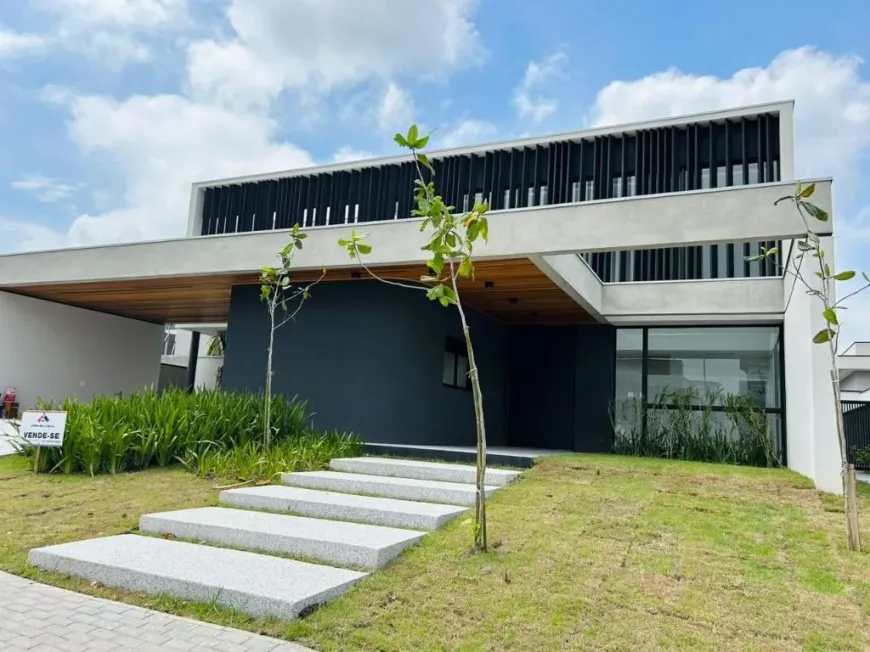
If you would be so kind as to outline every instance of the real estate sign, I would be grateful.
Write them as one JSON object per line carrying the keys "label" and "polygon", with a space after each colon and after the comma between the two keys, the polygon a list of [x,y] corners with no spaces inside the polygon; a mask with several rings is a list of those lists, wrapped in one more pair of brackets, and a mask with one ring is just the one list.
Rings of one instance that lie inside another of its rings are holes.
{"label": "real estate sign", "polygon": [[67,415],[66,411],[50,411],[35,410],[24,412],[21,419],[19,431],[20,437],[32,446],[41,447],[62,447]]}

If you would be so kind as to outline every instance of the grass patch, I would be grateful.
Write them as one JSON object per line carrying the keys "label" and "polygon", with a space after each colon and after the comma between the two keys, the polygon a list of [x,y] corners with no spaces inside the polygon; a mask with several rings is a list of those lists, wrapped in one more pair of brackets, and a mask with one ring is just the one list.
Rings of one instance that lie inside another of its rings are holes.
{"label": "grass patch", "polygon": [[[248,618],[219,607],[130,594],[40,572],[25,566],[29,547],[129,531],[142,513],[215,504],[218,496],[211,483],[175,468],[96,478],[30,475],[23,458],[0,459],[0,504],[4,505],[0,540],[0,568],[76,590],[298,641],[320,650],[807,650],[861,650],[870,648],[870,554],[846,552],[842,513],[828,511],[831,501],[812,489],[808,481],[788,471],[612,456],[566,455],[548,459],[489,501],[491,552],[483,556],[470,554],[471,528],[461,518],[422,542],[336,600],[294,624]],[[870,494],[860,496],[864,534],[870,536]]]}

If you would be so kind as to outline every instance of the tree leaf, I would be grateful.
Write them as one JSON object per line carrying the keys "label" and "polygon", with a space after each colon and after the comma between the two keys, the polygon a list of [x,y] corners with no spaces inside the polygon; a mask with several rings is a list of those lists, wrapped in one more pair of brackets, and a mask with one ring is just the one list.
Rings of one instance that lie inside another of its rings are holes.
{"label": "tree leaf", "polygon": [[824,266],[824,273],[826,277],[830,277],[831,275],[831,269],[829,264],[825,263]]}
{"label": "tree leaf", "polygon": [[429,160],[427,155],[423,153],[418,153],[416,158],[419,163],[434,173],[434,169]]}
{"label": "tree leaf", "polygon": [[816,219],[823,222],[827,222],[829,218],[828,212],[813,204],[807,202],[803,204],[804,209],[812,216]]}
{"label": "tree leaf", "polygon": [[824,343],[830,341],[832,333],[830,329],[823,329],[816,334],[813,338],[812,341],[817,344]]}
{"label": "tree leaf", "polygon": [[410,147],[416,148],[419,137],[419,130],[417,124],[412,124],[409,130],[406,138],[408,143]]}
{"label": "tree leaf", "polygon": [[445,236],[445,241],[448,247],[452,249],[452,248],[456,247],[456,237],[454,233],[448,232]]}
{"label": "tree leaf", "polygon": [[828,308],[823,311],[823,315],[827,322],[831,324],[837,325],[839,324],[837,316],[835,310],[832,308]]}
{"label": "tree leaf", "polygon": [[372,250],[372,246],[371,245],[361,244],[357,244],[356,247],[358,250],[360,254],[370,254]]}
{"label": "tree leaf", "polygon": [[408,148],[409,144],[406,138],[400,133],[396,133],[394,137],[395,142],[401,147]]}
{"label": "tree leaf", "polygon": [[815,183],[812,183],[805,187],[799,192],[798,196],[805,199],[811,197],[815,190]]}
{"label": "tree leaf", "polygon": [[443,298],[447,299],[449,303],[454,303],[454,304],[458,302],[456,292],[450,287],[446,286],[442,286],[444,291],[443,292]]}
{"label": "tree leaf", "polygon": [[850,280],[856,276],[856,272],[851,270],[847,271],[844,271],[837,274],[832,277],[838,281],[846,281]]}
{"label": "tree leaf", "polygon": [[[429,141],[430,137],[431,136],[427,134],[427,135],[421,138],[417,141],[417,144],[416,149],[422,149],[426,147]],[[432,169],[433,175],[434,173],[434,169]]]}
{"label": "tree leaf", "polygon": [[467,238],[469,242],[473,243],[477,239],[480,234],[481,227],[481,223],[479,220],[475,220],[467,226]]}
{"label": "tree leaf", "polygon": [[473,260],[469,257],[467,257],[462,259],[461,263],[460,263],[458,272],[460,276],[465,277],[469,277],[473,275],[474,269]]}
{"label": "tree leaf", "polygon": [[343,239],[339,239],[338,242],[338,246],[342,247],[346,247],[351,244],[352,244],[352,240]]}

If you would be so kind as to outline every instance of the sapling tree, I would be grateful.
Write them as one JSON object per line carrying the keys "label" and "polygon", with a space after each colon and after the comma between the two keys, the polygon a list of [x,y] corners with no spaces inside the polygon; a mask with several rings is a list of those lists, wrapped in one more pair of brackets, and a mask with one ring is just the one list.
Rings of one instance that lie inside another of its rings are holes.
{"label": "sapling tree", "polygon": [[[849,463],[841,400],[839,371],[837,361],[838,342],[846,300],[870,288],[870,276],[863,272],[863,284],[840,299],[836,299],[835,284],[856,278],[855,270],[836,272],[828,261],[819,236],[811,227],[809,217],[821,223],[830,220],[827,211],[808,201],[815,191],[815,183],[802,186],[799,182],[794,194],[781,197],[775,204],[787,202],[794,205],[803,221],[806,231],[795,243],[797,252],[779,268],[794,280],[787,302],[788,306],[798,283],[803,287],[805,292],[818,300],[826,326],[812,337],[812,342],[827,346],[830,365],[830,378],[836,416],[836,424],[841,463],[841,471],[845,501],[847,541],[849,550],[860,551],[861,547],[858,513],[857,492],[854,466]],[[749,261],[778,260],[779,247],[767,248],[761,247],[761,255],[749,257]]]}
{"label": "sapling tree", "polygon": [[473,522],[474,548],[479,551],[487,551],[486,498],[485,494],[486,444],[485,418],[479,372],[465,310],[461,301],[460,278],[474,278],[473,256],[475,243],[488,240],[487,204],[482,202],[474,205],[470,211],[456,215],[454,206],[449,206],[436,191],[434,181],[435,171],[423,150],[428,142],[429,136],[420,136],[417,126],[413,124],[406,135],[396,133],[395,140],[399,146],[411,150],[417,173],[414,188],[415,208],[410,215],[423,218],[419,230],[426,233],[426,241],[421,250],[426,252],[429,274],[421,276],[419,284],[404,283],[379,277],[376,272],[366,265],[364,257],[372,252],[372,246],[364,241],[368,235],[352,231],[350,238],[339,240],[339,246],[346,248],[351,258],[358,261],[371,277],[382,282],[425,292],[429,300],[438,302],[444,307],[456,306],[466,346],[469,367],[468,376],[471,385],[477,437],[476,494]]}
{"label": "sapling tree", "polygon": [[260,298],[266,304],[270,320],[270,327],[267,357],[264,401],[263,444],[266,450],[270,449],[272,435],[271,418],[272,389],[273,369],[272,364],[275,332],[282,326],[295,318],[310,295],[310,290],[325,277],[326,270],[315,280],[305,285],[291,285],[291,268],[295,252],[303,248],[303,241],[307,238],[307,234],[301,232],[298,223],[291,230],[289,243],[277,253],[281,264],[277,267],[265,266],[261,268],[260,281]]}

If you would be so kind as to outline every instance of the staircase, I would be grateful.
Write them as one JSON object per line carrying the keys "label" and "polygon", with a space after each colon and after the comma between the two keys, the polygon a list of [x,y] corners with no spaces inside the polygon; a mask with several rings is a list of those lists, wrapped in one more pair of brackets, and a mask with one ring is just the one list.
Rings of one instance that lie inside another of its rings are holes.
{"label": "staircase", "polygon": [[[464,512],[475,502],[475,468],[467,465],[370,457],[332,459],[329,471],[282,473],[281,484],[222,491],[219,506],[142,515],[138,534],[126,534],[51,546],[30,550],[29,563],[40,568],[123,589],[150,594],[165,594],[198,602],[215,603],[257,617],[295,618],[308,609],[342,594],[371,571],[381,568],[410,546]],[[486,496],[514,480],[521,472],[499,469],[486,469]]]}

